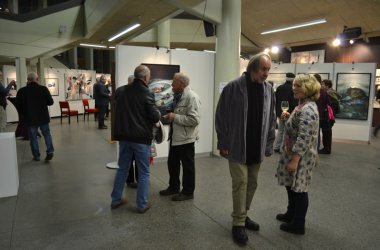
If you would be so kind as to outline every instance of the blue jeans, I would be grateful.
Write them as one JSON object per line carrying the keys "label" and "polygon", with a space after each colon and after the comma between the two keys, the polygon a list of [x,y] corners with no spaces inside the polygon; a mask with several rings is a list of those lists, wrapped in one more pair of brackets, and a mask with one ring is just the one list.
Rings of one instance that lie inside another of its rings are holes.
{"label": "blue jeans", "polygon": [[34,126],[28,127],[29,137],[32,153],[34,158],[36,159],[40,159],[40,154],[37,136],[38,132],[39,127],[44,137],[45,142],[46,146],[46,154],[52,154],[54,151],[51,134],[50,132],[49,123],[38,126]]}
{"label": "blue jeans", "polygon": [[126,141],[119,141],[119,152],[118,167],[115,178],[113,190],[111,194],[112,204],[116,204],[121,202],[125,183],[129,173],[130,163],[134,154],[139,176],[138,181],[137,195],[136,199],[137,207],[141,209],[145,209],[148,204],[148,198],[150,182],[150,168],[149,164],[150,152],[150,145],[144,144],[134,143]]}

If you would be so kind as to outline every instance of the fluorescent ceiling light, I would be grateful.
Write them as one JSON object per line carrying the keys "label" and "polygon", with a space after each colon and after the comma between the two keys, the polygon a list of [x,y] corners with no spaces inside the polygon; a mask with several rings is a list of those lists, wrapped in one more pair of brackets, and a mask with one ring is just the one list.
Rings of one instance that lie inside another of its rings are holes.
{"label": "fluorescent ceiling light", "polygon": [[109,43],[110,42],[127,33],[140,26],[141,24],[139,23],[137,23],[129,27],[123,31],[108,39]]}
{"label": "fluorescent ceiling light", "polygon": [[115,49],[115,46],[110,46],[107,48],[114,49]]}
{"label": "fluorescent ceiling light", "polygon": [[212,53],[217,53],[215,51],[209,50],[202,50],[205,52]]}
{"label": "fluorescent ceiling light", "polygon": [[92,47],[102,48],[106,48],[108,47],[104,45],[92,44],[84,43],[80,43],[81,46]]}
{"label": "fluorescent ceiling light", "polygon": [[175,48],[175,50],[189,50],[186,48]]}
{"label": "fluorescent ceiling light", "polygon": [[307,26],[309,26],[324,23],[326,22],[326,19],[322,18],[324,19],[319,19],[312,21],[301,23],[294,25],[289,26],[281,28],[270,30],[265,31],[261,33],[262,35],[267,34],[284,31],[287,30],[299,28]]}

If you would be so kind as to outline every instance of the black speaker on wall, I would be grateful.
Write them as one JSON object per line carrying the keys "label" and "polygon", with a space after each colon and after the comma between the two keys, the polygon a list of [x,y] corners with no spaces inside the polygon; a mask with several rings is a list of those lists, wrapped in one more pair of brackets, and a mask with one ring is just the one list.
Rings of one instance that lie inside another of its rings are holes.
{"label": "black speaker on wall", "polygon": [[213,24],[209,22],[205,21],[203,21],[204,25],[204,28],[206,36],[207,37],[215,36],[215,29]]}

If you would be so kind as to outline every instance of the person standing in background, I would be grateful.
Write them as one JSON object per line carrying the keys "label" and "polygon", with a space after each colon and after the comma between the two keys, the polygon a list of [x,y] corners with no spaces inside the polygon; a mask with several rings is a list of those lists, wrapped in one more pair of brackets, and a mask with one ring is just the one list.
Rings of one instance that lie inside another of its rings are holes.
{"label": "person standing in background", "polygon": [[16,82],[14,80],[9,83],[6,88],[3,85],[3,73],[0,69],[0,132],[4,132],[5,131],[7,119],[6,112],[7,101],[6,98],[8,95],[11,88],[16,86]]}
{"label": "person standing in background", "polygon": [[278,153],[280,153],[282,150],[283,141],[284,137],[284,127],[285,121],[281,119],[282,109],[281,110],[281,105],[282,101],[287,101],[289,105],[288,113],[289,112],[290,114],[293,110],[296,105],[297,107],[297,101],[294,99],[293,94],[292,88],[293,82],[295,76],[294,74],[290,72],[291,73],[286,73],[286,79],[285,83],[277,87],[275,94],[276,98],[276,113],[278,120],[278,129],[274,146],[274,151]]}
{"label": "person standing in background", "polygon": [[107,107],[109,104],[109,98],[110,94],[109,94],[105,85],[106,80],[106,76],[105,75],[101,75],[98,82],[94,85],[93,89],[95,102],[95,107],[99,109],[99,112],[97,117],[98,119],[98,129],[107,129],[107,127],[104,122],[105,115]]}
{"label": "person standing in background", "polygon": [[48,107],[49,106],[53,105],[54,101],[47,87],[38,84],[38,75],[34,72],[30,72],[27,76],[27,85],[19,89],[16,99],[16,106],[21,116],[23,116],[27,125],[29,134],[29,138],[34,161],[40,161],[40,154],[37,136],[39,127],[43,135],[46,146],[46,156],[45,161],[49,161],[53,158],[54,150],[49,124],[50,118]]}

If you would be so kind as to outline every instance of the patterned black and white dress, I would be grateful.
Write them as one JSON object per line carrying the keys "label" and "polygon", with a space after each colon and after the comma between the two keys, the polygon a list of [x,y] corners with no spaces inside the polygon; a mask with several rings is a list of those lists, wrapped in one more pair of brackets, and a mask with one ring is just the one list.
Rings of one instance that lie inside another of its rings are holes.
{"label": "patterned black and white dress", "polygon": [[[318,146],[319,117],[317,105],[313,102],[307,102],[296,107],[285,124],[285,130],[284,149],[279,162],[276,177],[277,175],[279,185],[290,186],[293,191],[298,192],[307,192],[311,181],[312,169],[316,166],[318,155],[317,144]],[[291,160],[293,154],[299,154],[301,158],[299,162],[298,167],[295,173],[290,173],[287,169],[288,162]]]}

